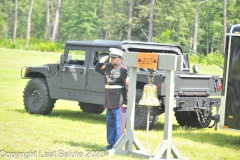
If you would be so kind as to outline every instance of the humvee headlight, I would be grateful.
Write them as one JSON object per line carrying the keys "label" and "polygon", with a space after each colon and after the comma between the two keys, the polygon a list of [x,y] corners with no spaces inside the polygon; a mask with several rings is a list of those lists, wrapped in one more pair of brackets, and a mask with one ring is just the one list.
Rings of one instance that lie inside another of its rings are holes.
{"label": "humvee headlight", "polygon": [[25,71],[25,76],[31,69],[30,68],[26,68]]}

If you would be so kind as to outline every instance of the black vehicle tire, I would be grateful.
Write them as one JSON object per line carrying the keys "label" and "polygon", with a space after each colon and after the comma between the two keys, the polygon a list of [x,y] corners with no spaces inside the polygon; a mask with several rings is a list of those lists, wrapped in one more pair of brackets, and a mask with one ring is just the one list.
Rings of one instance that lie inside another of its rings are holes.
{"label": "black vehicle tire", "polygon": [[88,103],[79,102],[80,109],[84,112],[89,113],[100,114],[104,112],[105,110],[104,106],[102,105],[100,105]]}
{"label": "black vehicle tire", "polygon": [[[134,128],[137,129],[146,129],[147,125],[147,121],[148,109],[146,106],[142,106],[138,105],[138,103],[142,97],[143,91],[142,89],[136,89],[135,107],[135,113]],[[149,111],[149,129],[153,129],[153,128],[156,124],[158,120],[159,111],[159,107],[153,105]]]}
{"label": "black vehicle tire", "polygon": [[177,111],[176,113],[175,111],[175,116],[177,121],[180,127],[181,125],[181,127],[185,126],[193,128],[202,128],[198,120],[198,116],[197,116],[196,112],[192,111]]}
{"label": "black vehicle tire", "polygon": [[43,78],[34,78],[29,81],[24,90],[23,93],[24,104],[26,111],[32,114],[38,114],[49,115],[52,111],[54,107],[54,105],[56,101],[55,99],[51,99],[50,94],[46,80]]}

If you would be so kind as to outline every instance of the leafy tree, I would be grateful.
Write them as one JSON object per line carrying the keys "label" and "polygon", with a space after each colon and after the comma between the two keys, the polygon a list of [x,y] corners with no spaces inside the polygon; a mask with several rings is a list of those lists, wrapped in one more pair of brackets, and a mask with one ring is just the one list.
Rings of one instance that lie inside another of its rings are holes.
{"label": "leafy tree", "polygon": [[5,38],[7,38],[7,34],[6,36],[7,30],[7,25],[4,17],[6,17],[6,13],[5,15],[4,13],[0,11],[0,39]]}
{"label": "leafy tree", "polygon": [[[62,2],[62,4],[60,22],[59,24],[60,28],[59,27],[60,38],[63,40],[71,39],[72,40],[81,40],[94,39],[98,37],[96,36],[99,31],[99,24],[98,15],[97,15],[99,12],[98,7],[96,10],[96,6],[99,2],[96,0],[92,0],[91,3],[87,0],[77,1],[79,0],[66,0]],[[94,2],[98,2],[98,3],[94,3]]]}
{"label": "leafy tree", "polygon": [[154,30],[157,31],[157,37],[161,35],[162,32],[167,32],[165,31],[170,30],[171,32],[170,40],[174,43],[179,44],[185,46],[189,46],[192,35],[191,35],[193,27],[193,23],[195,10],[194,3],[193,3],[189,0],[184,1],[182,0],[169,0],[168,3],[156,3],[156,10],[159,14],[155,14],[155,26]]}
{"label": "leafy tree", "polygon": [[[193,48],[194,44],[194,20],[196,16],[196,10],[198,3],[206,0],[168,0],[167,2],[162,0],[155,1],[154,8],[153,21],[150,20],[150,5],[152,0],[65,0],[61,1],[61,6],[59,12],[59,25],[55,30],[57,34],[53,34],[54,30],[54,25],[58,1],[54,0],[38,0],[32,9],[31,20],[31,37],[28,43],[38,43],[50,39],[52,35],[56,35],[57,42],[63,42],[67,40],[113,39],[120,40],[129,39],[139,41],[148,41],[150,33],[154,42],[175,43],[187,48]],[[209,0],[202,4],[198,14],[198,23],[196,47],[198,52],[206,54],[211,53],[222,53],[224,36],[223,31],[224,27],[223,22],[224,13],[223,15],[224,4],[222,0]],[[25,39],[28,33],[26,32],[30,2],[25,0],[18,1],[17,16],[17,24],[14,18],[14,0],[0,0],[0,35],[1,41],[6,40],[7,43],[12,43],[16,37],[16,44],[21,39]],[[233,24],[240,23],[240,0],[226,0],[226,13],[227,17],[226,26],[229,26]],[[152,22],[152,30],[149,23]],[[14,30],[16,29],[16,36]],[[132,14],[130,17],[130,11]],[[8,46],[14,46],[12,44]]]}
{"label": "leafy tree", "polygon": [[13,35],[10,33],[12,29],[13,28],[7,27],[12,25],[13,11],[13,5],[12,1],[7,1],[4,0],[0,1],[0,38],[10,38],[9,34],[10,35]]}

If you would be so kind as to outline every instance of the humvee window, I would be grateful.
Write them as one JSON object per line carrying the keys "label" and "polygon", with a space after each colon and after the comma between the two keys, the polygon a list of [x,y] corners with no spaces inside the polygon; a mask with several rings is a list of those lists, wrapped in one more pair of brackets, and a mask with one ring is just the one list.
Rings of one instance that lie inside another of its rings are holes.
{"label": "humvee window", "polygon": [[69,50],[68,53],[68,64],[80,65],[84,65],[85,58],[86,54],[86,51],[84,50]]}

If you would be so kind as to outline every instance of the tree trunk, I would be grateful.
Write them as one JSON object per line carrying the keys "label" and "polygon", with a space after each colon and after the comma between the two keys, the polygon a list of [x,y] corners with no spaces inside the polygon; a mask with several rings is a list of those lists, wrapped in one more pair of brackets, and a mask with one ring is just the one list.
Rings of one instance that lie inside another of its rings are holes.
{"label": "tree trunk", "polygon": [[226,54],[225,53],[226,39],[226,21],[227,19],[226,14],[226,10],[227,0],[224,0],[224,4],[223,17],[223,48],[222,55]]}
{"label": "tree trunk", "polygon": [[193,49],[196,53],[197,51],[197,40],[198,32],[197,34],[198,30],[198,19],[200,8],[200,4],[207,2],[209,0],[201,1],[197,0],[198,4],[197,6],[195,19],[194,24],[194,29],[193,44]]}
{"label": "tree trunk", "polygon": [[[208,22],[205,22],[206,24],[206,35],[207,33],[206,38],[206,55],[210,54],[209,53],[209,43],[208,30]],[[206,21],[206,19],[204,20]]]}
{"label": "tree trunk", "polygon": [[107,39],[108,35],[108,33],[109,32],[105,31],[104,39]]}
{"label": "tree trunk", "polygon": [[[14,15],[13,14],[14,11],[13,10],[11,4],[9,7],[9,12],[8,17],[6,22],[7,26],[6,27],[6,31],[3,33],[4,37],[4,38],[8,38],[9,36],[9,32],[8,32],[10,27],[12,26],[12,19]],[[1,17],[2,19],[2,14],[0,15]],[[1,10],[0,12],[1,14]]]}
{"label": "tree trunk", "polygon": [[214,51],[214,38],[212,38],[211,53],[215,52]]}
{"label": "tree trunk", "polygon": [[50,0],[46,0],[46,40],[49,41],[50,39],[51,28],[50,21],[50,11],[49,6],[50,8],[49,1]]}
{"label": "tree trunk", "polygon": [[104,16],[104,0],[102,0],[101,3],[101,13],[100,17],[102,21],[101,23],[100,30],[101,30],[100,33],[101,39],[104,39],[105,38],[104,33],[104,20],[103,22]]}
{"label": "tree trunk", "polygon": [[131,40],[131,36],[132,24],[132,20],[133,6],[133,0],[130,0],[129,14],[128,21],[128,31],[127,40]]}
{"label": "tree trunk", "polygon": [[34,0],[31,0],[30,2],[30,6],[28,15],[27,24],[27,30],[26,39],[25,48],[24,46],[25,50],[28,46],[30,36],[31,24],[31,20],[32,10],[34,2]]}
{"label": "tree trunk", "polygon": [[190,32],[189,45],[192,49],[193,47],[193,37],[192,34],[193,36],[192,32]]}
{"label": "tree trunk", "polygon": [[193,49],[196,53],[197,49],[197,38],[198,24],[198,17],[199,7],[198,5],[196,12],[196,14],[194,24],[194,29],[193,44]]}
{"label": "tree trunk", "polygon": [[153,27],[154,17],[154,6],[155,0],[151,0],[150,14],[149,19],[149,29],[148,42],[152,42]]}
{"label": "tree trunk", "polygon": [[15,7],[14,14],[14,23],[13,36],[13,42],[14,46],[16,42],[16,38],[17,26],[17,16],[18,10],[17,12],[18,6],[18,0],[14,0]]}
{"label": "tree trunk", "polygon": [[56,13],[54,25],[52,39],[53,41],[57,41],[58,39],[58,35],[59,23],[60,9],[61,0],[58,0],[57,5]]}
{"label": "tree trunk", "polygon": [[[21,13],[18,17],[20,21],[21,21],[25,22],[26,20],[26,13],[25,15],[26,11],[26,1],[21,2],[23,3],[23,5]],[[25,37],[25,33],[21,32],[18,32],[18,37],[22,39],[26,38]]]}

